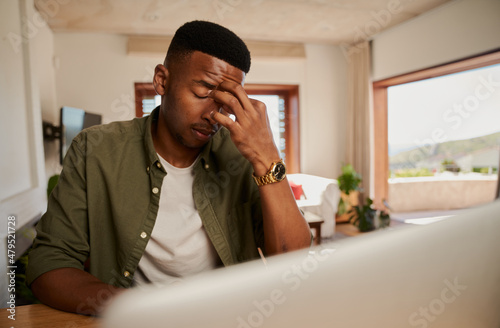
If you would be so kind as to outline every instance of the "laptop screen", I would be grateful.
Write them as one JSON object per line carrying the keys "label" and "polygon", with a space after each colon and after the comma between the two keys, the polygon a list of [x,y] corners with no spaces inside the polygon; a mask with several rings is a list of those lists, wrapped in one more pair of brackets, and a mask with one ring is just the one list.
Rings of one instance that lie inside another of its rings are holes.
{"label": "laptop screen", "polygon": [[275,328],[314,327],[382,327],[386,328],[417,327],[500,327],[500,262],[498,256],[500,249],[500,202],[496,201],[467,211],[452,218],[424,226],[401,227],[372,232],[313,248],[308,254],[307,250],[267,258],[267,266],[260,260],[213,271],[187,279],[178,285],[131,290],[119,296],[104,315],[104,327],[209,327],[226,328],[271,327]]}

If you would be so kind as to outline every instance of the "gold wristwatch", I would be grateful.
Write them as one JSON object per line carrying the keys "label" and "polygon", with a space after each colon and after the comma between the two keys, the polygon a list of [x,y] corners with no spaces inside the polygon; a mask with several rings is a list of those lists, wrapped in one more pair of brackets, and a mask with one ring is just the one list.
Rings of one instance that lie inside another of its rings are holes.
{"label": "gold wristwatch", "polygon": [[257,177],[253,173],[253,177],[257,185],[260,186],[274,183],[282,181],[286,176],[286,168],[284,163],[280,158],[280,160],[272,163],[270,168],[267,173],[263,176]]}

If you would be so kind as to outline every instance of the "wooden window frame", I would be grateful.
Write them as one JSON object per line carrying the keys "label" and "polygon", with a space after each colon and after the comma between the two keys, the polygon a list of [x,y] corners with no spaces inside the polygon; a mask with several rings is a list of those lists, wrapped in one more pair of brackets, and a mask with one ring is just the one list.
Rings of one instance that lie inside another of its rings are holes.
{"label": "wooden window frame", "polygon": [[156,91],[154,88],[153,83],[149,82],[142,83],[138,82],[136,82],[135,84],[134,82],[135,96],[135,111],[136,117],[143,117],[143,109],[142,102],[145,97],[149,97],[153,96],[153,97],[157,95]]}
{"label": "wooden window frame", "polygon": [[283,98],[285,103],[285,137],[287,145],[285,149],[287,172],[290,173],[300,173],[300,151],[299,106],[299,85],[269,84],[245,84],[244,87],[248,95],[277,95]]}
{"label": "wooden window frame", "polygon": [[388,149],[388,94],[387,89],[392,86],[419,81],[469,70],[494,65],[500,63],[500,48],[496,50],[476,56],[429,68],[385,79],[373,82],[372,86],[373,90],[374,144],[375,149],[374,156],[374,175],[375,193],[374,198],[376,202],[380,202],[384,199],[388,199],[389,160]]}

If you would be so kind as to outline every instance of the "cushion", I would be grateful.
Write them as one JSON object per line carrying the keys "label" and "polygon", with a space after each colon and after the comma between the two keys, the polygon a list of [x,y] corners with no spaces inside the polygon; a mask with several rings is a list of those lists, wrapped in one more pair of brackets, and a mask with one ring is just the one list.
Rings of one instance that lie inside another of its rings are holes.
{"label": "cushion", "polygon": [[295,184],[294,182],[290,181],[289,182],[289,183],[293,193],[296,200],[300,200],[302,195],[304,194],[303,192],[302,185]]}

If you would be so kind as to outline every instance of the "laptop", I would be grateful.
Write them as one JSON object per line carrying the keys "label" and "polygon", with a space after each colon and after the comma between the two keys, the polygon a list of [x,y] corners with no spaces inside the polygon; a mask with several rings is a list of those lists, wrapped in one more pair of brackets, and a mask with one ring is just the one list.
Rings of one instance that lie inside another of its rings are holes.
{"label": "laptop", "polygon": [[386,328],[419,327],[488,328],[500,326],[500,199],[486,205],[471,209],[455,217],[424,226],[414,225],[387,229],[318,246],[308,251],[299,251],[267,258],[267,263],[258,260],[209,272],[188,278],[179,285],[129,290],[115,300],[103,317],[103,326],[108,328],[157,327],[195,327],[240,328],[271,327],[275,328],[320,327],[381,327]]}

